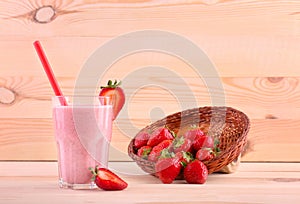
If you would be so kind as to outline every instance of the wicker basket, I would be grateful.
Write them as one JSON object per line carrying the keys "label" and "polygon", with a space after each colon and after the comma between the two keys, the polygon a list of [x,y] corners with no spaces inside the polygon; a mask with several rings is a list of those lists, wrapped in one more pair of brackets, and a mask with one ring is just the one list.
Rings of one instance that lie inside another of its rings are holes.
{"label": "wicker basket", "polygon": [[[175,113],[153,123],[140,130],[139,132],[148,131],[152,132],[158,128],[166,126],[177,134],[183,133],[193,125],[198,125],[206,134],[219,139],[220,142],[219,147],[221,151],[219,155],[208,161],[204,162],[208,169],[209,173],[217,172],[218,171],[236,159],[241,153],[246,143],[246,137],[250,127],[249,118],[242,112],[230,107],[202,107],[198,108],[190,109]],[[138,165],[142,170],[155,176],[155,163],[142,158],[136,155],[137,149],[133,147],[134,137],[128,147],[128,154]]]}

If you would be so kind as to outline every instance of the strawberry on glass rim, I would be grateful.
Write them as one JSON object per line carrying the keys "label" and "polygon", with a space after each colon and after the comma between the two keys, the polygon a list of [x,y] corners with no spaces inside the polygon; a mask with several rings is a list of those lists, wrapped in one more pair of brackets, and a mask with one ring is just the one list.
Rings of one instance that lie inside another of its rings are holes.
{"label": "strawberry on glass rim", "polygon": [[118,82],[116,79],[113,83],[112,80],[109,80],[106,86],[101,86],[101,90],[99,94],[99,96],[104,96],[109,97],[112,103],[113,109],[113,120],[115,120],[120,111],[124,105],[125,101],[125,95],[123,89],[119,86],[121,85],[121,81]]}

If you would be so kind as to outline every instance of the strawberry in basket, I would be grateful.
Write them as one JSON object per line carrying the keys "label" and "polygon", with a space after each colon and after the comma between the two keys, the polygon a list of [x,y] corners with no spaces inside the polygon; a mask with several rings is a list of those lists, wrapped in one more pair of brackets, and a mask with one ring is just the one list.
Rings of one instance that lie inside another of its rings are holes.
{"label": "strawberry in basket", "polygon": [[161,155],[161,154],[163,150],[168,148],[172,143],[173,140],[169,139],[167,140],[165,140],[161,142],[157,145],[153,147],[148,157],[148,160],[151,161],[156,162]]}
{"label": "strawberry in basket", "polygon": [[150,137],[150,135],[146,132],[142,132],[140,133],[135,137],[134,142],[134,147],[138,149],[142,147],[142,146],[146,146],[148,141]]}
{"label": "strawberry in basket", "polygon": [[215,148],[214,138],[206,135],[201,129],[193,127],[194,128],[188,130],[182,135],[176,135],[164,126],[163,128],[159,128],[150,135],[146,132],[142,132],[137,135],[134,141],[135,148],[137,149],[137,155],[144,159],[155,162],[155,166],[156,176],[164,183],[171,183],[182,173],[187,183],[192,183],[203,184],[206,180],[208,172],[207,168],[203,162],[212,159],[217,154],[214,152]]}
{"label": "strawberry in basket", "polygon": [[163,183],[168,184],[172,183],[179,174],[181,170],[182,167],[180,161],[177,157],[169,157],[165,158],[161,158],[156,162],[155,167],[156,173],[158,177]]}
{"label": "strawberry in basket", "polygon": [[173,140],[174,138],[174,133],[170,132],[168,128],[164,127],[163,127],[161,128],[160,128],[153,132],[150,137],[148,141],[147,140],[147,145],[153,147],[160,143],[161,142],[165,140]]}

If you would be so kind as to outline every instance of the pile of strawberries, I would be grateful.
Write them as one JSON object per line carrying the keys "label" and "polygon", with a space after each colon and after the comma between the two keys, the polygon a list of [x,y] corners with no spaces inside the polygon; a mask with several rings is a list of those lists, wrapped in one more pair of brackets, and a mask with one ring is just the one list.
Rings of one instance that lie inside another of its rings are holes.
{"label": "pile of strawberries", "polygon": [[134,147],[136,150],[138,156],[155,163],[155,169],[157,177],[164,183],[172,183],[177,178],[179,174],[183,174],[184,178],[188,183],[201,184],[205,183],[208,175],[208,170],[206,166],[203,162],[213,159],[220,151],[218,147],[218,141],[211,137],[206,135],[200,128],[194,127],[185,132],[183,135],[176,135],[166,127],[162,127],[151,133],[145,132],[141,132],[134,138]]}

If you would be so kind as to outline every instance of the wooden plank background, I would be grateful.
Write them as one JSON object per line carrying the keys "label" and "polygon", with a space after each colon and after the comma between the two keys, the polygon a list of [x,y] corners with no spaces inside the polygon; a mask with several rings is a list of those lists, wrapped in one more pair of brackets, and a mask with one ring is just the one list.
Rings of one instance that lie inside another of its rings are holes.
{"label": "wooden plank background", "polygon": [[[300,2],[296,0],[283,1],[279,0],[167,0],[163,1],[131,0],[122,1],[110,0],[73,0],[68,1],[58,0],[1,0],[0,6],[0,160],[56,160],[56,153],[51,116],[51,97],[53,93],[32,45],[37,38],[41,41],[65,94],[72,94],[77,77],[84,64],[94,51],[106,42],[123,34],[135,31],[152,29],[172,32],[187,38],[201,48],[215,65],[224,89],[226,105],[240,109],[251,118],[251,129],[249,133],[249,145],[243,159],[245,161],[300,161],[300,139],[298,135],[300,131],[300,56]],[[164,75],[144,76],[149,81],[163,86],[135,87],[125,81],[123,85],[127,94],[137,91],[127,99],[128,105],[127,109],[129,117],[121,115],[114,125],[111,155],[111,160],[128,160],[126,149],[129,141],[137,130],[162,116],[162,112],[152,115],[158,107],[166,115],[182,110],[178,98],[188,101],[192,99],[186,96],[187,86],[196,98],[198,106],[211,105],[211,98],[203,79],[199,78],[192,68],[181,60],[170,55],[156,52],[140,52],[125,57],[114,63],[102,77],[99,76],[99,86],[111,78],[123,79],[140,68],[153,65],[163,67],[175,72],[187,83],[184,87],[176,83],[173,87],[178,95],[174,95],[164,87],[177,79]],[[35,15],[40,7],[45,9],[36,15],[41,22],[35,21]],[[51,19],[52,8],[56,11]],[[222,91],[215,87],[215,92]]]}

